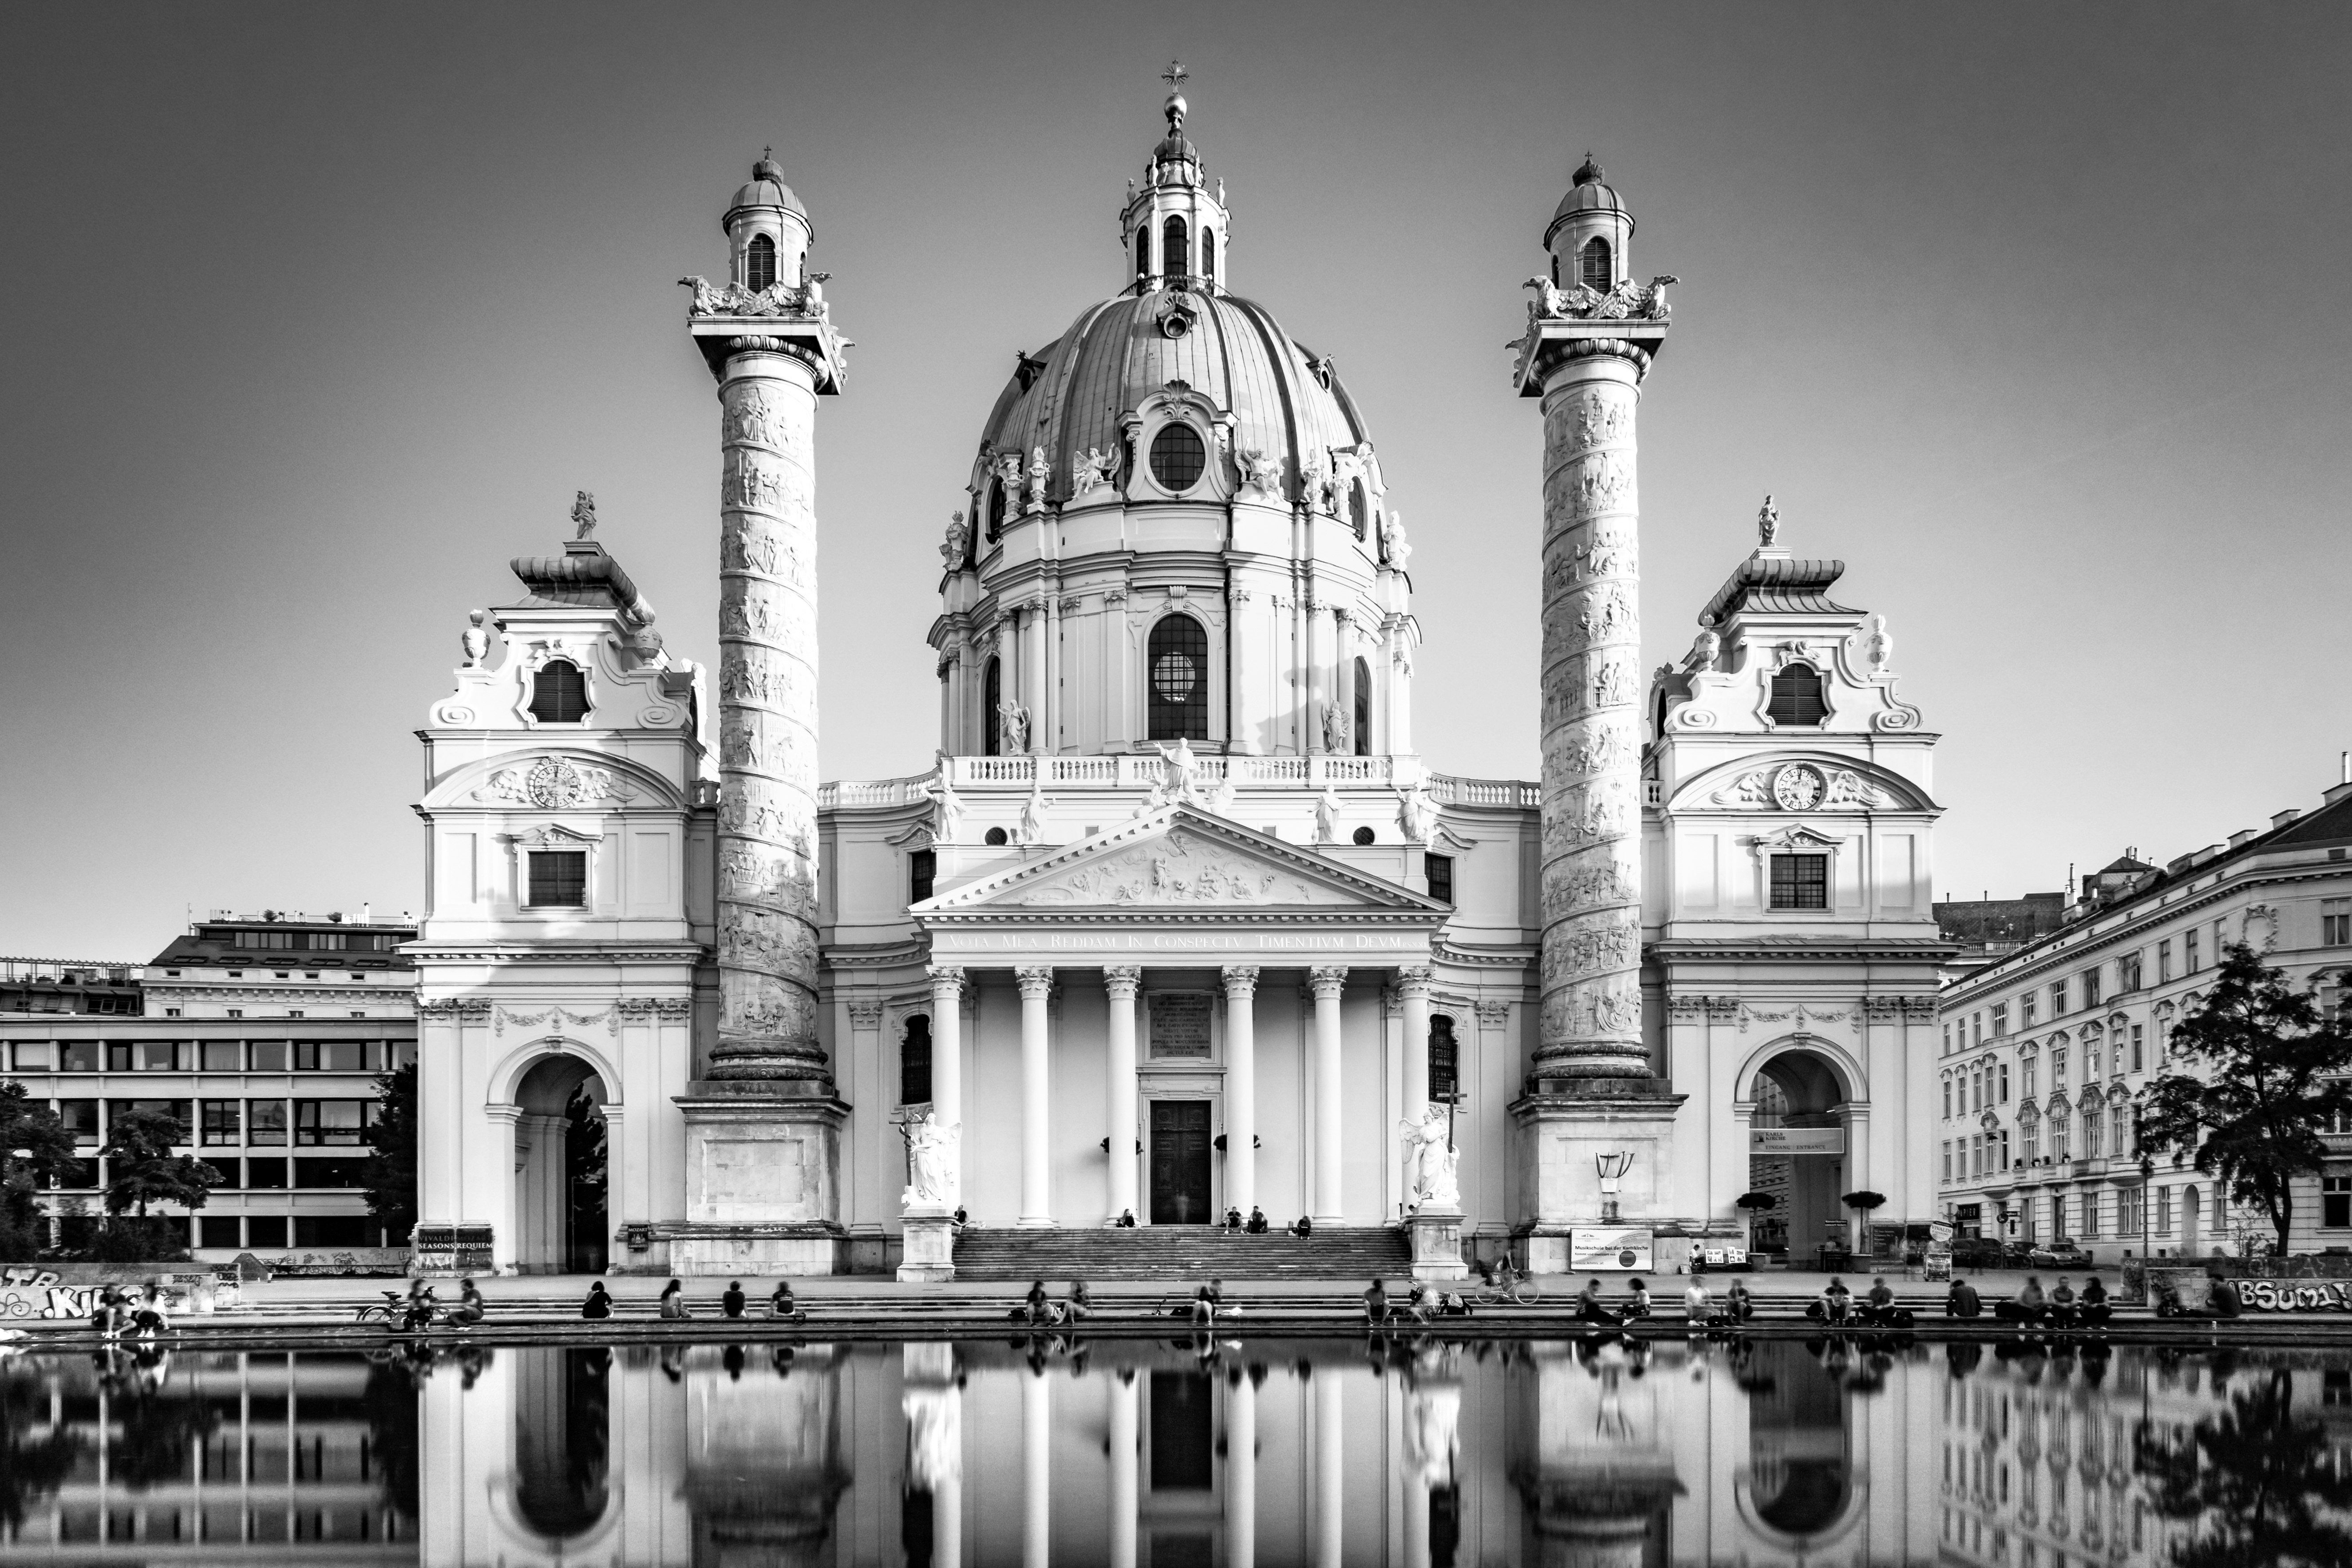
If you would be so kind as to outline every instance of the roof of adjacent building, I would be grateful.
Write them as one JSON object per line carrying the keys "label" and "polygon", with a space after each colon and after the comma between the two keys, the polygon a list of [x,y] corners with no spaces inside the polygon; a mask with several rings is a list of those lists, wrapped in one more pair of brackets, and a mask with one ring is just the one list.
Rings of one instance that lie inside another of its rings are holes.
{"label": "roof of adjacent building", "polygon": [[[1052,471],[1046,499],[1055,504],[1069,500],[1072,456],[1091,449],[1119,451],[1122,415],[1172,383],[1181,383],[1234,416],[1234,447],[1286,457],[1289,494],[1297,495],[1301,455],[1358,445],[1367,439],[1361,417],[1328,362],[1292,341],[1267,309],[1248,300],[1194,287],[1162,286],[1090,305],[1058,340],[1024,357],[986,419],[982,440],[992,452],[1045,448]],[[1180,312],[1190,318],[1172,336],[1162,323]]]}
{"label": "roof of adjacent building", "polygon": [[[304,963],[340,968],[413,968],[413,961],[395,951],[398,944],[415,940],[418,931],[414,925],[315,921],[205,921],[176,939],[151,962],[152,966],[197,967],[212,964],[257,967],[272,962],[290,962],[297,953]],[[284,933],[290,939],[287,948],[265,948],[236,945],[239,932]],[[340,948],[312,945],[312,936],[342,934],[347,944]],[[383,948],[375,945],[377,936],[390,939]]]}

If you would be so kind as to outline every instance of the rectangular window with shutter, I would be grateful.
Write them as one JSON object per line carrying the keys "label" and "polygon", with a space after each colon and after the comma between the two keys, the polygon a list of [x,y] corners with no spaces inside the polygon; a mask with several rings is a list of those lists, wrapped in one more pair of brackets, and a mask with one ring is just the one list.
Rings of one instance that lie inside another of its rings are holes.
{"label": "rectangular window with shutter", "polygon": [[1426,879],[1430,898],[1449,906],[1454,902],[1454,861],[1452,857],[1432,853],[1425,856]]}
{"label": "rectangular window with shutter", "polygon": [[1806,854],[1777,854],[1770,857],[1770,907],[1774,910],[1804,910],[1827,909],[1827,855]]}
{"label": "rectangular window with shutter", "polygon": [[586,851],[532,851],[529,853],[529,906],[534,908],[585,908],[586,883]]}

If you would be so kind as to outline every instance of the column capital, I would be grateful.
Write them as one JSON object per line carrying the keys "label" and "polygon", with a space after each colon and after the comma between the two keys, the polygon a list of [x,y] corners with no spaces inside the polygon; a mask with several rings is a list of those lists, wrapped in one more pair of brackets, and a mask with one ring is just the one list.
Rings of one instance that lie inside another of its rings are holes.
{"label": "column capital", "polygon": [[1405,965],[1396,969],[1396,985],[1401,995],[1407,1000],[1427,1000],[1433,979],[1433,967],[1427,965]]}
{"label": "column capital", "polygon": [[1049,994],[1054,982],[1054,969],[1050,966],[1024,966],[1017,968],[1014,973],[1020,992],[1024,1000],[1043,1000]]}
{"label": "column capital", "polygon": [[1141,981],[1142,970],[1140,966],[1118,965],[1104,967],[1103,973],[1106,988],[1113,1000],[1132,1002],[1139,993]]}
{"label": "column capital", "polygon": [[846,1004],[853,1028],[863,1032],[878,1028],[884,1013],[884,1004],[878,1000],[857,1000]]}
{"label": "column capital", "polygon": [[1500,1000],[1480,1000],[1474,1004],[1476,1017],[1482,1027],[1499,1028],[1508,1022],[1512,1004]]}
{"label": "column capital", "polygon": [[1225,995],[1229,1000],[1253,997],[1261,971],[1259,965],[1225,965],[1221,972]]}
{"label": "column capital", "polygon": [[1328,997],[1337,998],[1345,987],[1349,971],[1345,965],[1316,966],[1309,971],[1309,985],[1318,1001]]}
{"label": "column capital", "polygon": [[962,965],[928,965],[927,974],[936,996],[944,995],[960,997],[968,984],[967,973]]}

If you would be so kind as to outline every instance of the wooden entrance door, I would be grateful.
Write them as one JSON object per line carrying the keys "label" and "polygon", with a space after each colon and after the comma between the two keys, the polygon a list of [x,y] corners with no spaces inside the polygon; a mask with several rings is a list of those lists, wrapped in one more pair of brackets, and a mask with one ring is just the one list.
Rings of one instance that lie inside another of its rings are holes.
{"label": "wooden entrance door", "polygon": [[1210,1105],[1204,1100],[1156,1100],[1150,1103],[1150,1221],[1155,1225],[1206,1225],[1213,1222],[1211,1201],[1211,1159]]}

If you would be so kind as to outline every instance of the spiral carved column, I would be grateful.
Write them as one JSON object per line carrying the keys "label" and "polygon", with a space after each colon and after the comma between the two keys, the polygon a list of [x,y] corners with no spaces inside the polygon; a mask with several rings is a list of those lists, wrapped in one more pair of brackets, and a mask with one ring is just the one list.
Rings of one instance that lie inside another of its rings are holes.
{"label": "spiral carved column", "polygon": [[831,1095],[831,1074],[817,1032],[816,592],[814,452],[816,369],[776,339],[734,339],[719,370],[723,455],[720,491],[719,734],[722,789],[719,827],[718,920],[721,1009],[709,1078],[769,1082],[780,1092]]}
{"label": "spiral carved column", "polygon": [[1647,354],[1597,342],[1570,345],[1543,384],[1545,426],[1541,820],[1542,1005],[1535,1079],[1647,1078],[1652,1073],[1642,1034],[1640,900],[1640,658],[1635,411]]}

